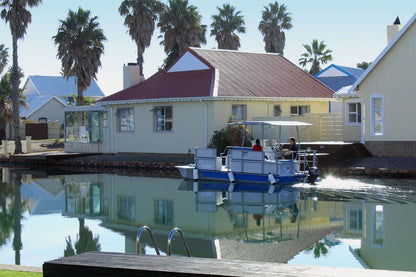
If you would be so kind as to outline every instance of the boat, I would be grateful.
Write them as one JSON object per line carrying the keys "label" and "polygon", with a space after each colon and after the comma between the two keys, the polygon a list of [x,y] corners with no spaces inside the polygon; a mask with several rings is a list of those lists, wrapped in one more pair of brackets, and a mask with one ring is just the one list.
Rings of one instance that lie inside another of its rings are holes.
{"label": "boat", "polygon": [[[313,124],[297,121],[241,121],[228,124],[233,125],[240,126],[246,131],[248,127],[252,128],[256,126],[261,128],[261,141],[265,144],[264,133],[271,128],[278,131],[279,140],[276,140],[276,144],[267,147],[263,147],[263,151],[253,151],[251,147],[237,146],[227,146],[223,153],[217,156],[217,149],[209,148],[195,148],[194,164],[182,165],[176,166],[183,178],[187,179],[191,179],[195,181],[202,180],[227,181],[231,183],[239,182],[265,183],[270,185],[289,184],[302,182],[313,183],[318,179],[320,172],[318,168],[316,150],[306,149],[301,149],[299,135],[299,127],[308,127]],[[288,159],[282,157],[282,153],[287,153],[277,141],[281,141],[282,127],[296,128],[298,151],[292,153],[292,157]],[[246,132],[243,132],[243,144],[245,140]]]}

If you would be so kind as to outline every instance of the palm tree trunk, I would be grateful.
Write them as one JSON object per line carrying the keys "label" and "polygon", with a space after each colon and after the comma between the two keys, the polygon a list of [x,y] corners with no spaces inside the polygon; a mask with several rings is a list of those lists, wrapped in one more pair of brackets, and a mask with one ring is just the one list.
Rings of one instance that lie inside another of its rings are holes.
{"label": "palm tree trunk", "polygon": [[15,173],[14,176],[14,222],[13,229],[14,233],[13,244],[13,248],[15,251],[15,263],[16,265],[20,265],[20,250],[22,249],[21,230],[22,205],[21,198],[21,184],[22,174],[20,173]]}
{"label": "palm tree trunk", "polygon": [[144,76],[143,71],[143,65],[144,61],[143,54],[143,50],[138,44],[137,46],[138,55],[137,59],[137,63],[139,67],[139,71],[140,77]]}
{"label": "palm tree trunk", "polygon": [[80,79],[81,78],[77,77],[77,94],[76,105],[78,106],[82,106],[84,105],[84,101],[83,92],[80,88],[80,84],[78,84],[78,83]]}
{"label": "palm tree trunk", "polygon": [[2,101],[0,101],[1,102],[0,105],[0,141],[2,140],[6,140],[6,121],[4,115],[5,111],[4,106],[4,102]]}
{"label": "palm tree trunk", "polygon": [[14,34],[12,37],[13,41],[13,61],[11,77],[12,85],[12,103],[13,115],[12,113],[13,121],[14,138],[15,144],[15,149],[14,154],[22,154],[22,147],[20,133],[19,109],[19,87],[20,79],[19,74],[18,59],[18,55],[17,38]]}
{"label": "palm tree trunk", "polygon": [[311,68],[309,72],[312,75],[314,75],[320,72],[320,65],[319,61],[316,61],[316,59],[313,63]]}

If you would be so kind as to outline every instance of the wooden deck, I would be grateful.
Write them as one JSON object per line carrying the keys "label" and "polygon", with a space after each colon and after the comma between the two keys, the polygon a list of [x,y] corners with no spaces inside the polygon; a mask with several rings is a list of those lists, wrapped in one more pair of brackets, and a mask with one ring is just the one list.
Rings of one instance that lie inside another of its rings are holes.
{"label": "wooden deck", "polygon": [[375,276],[379,277],[388,276],[404,277],[405,276],[416,276],[416,273],[392,271],[361,269],[354,269],[308,266],[299,266],[283,264],[241,261],[229,260],[221,260],[198,258],[156,256],[103,252],[89,252],[75,256],[58,259],[47,262],[43,264],[43,276],[75,276],[79,277],[84,276],[193,276],[352,276],[356,277],[365,276]]}

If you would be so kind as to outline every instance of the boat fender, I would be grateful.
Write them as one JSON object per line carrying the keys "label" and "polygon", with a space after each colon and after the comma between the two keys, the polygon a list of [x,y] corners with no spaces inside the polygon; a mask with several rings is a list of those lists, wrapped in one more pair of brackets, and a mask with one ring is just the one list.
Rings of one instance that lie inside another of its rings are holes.
{"label": "boat fender", "polygon": [[233,174],[230,170],[230,172],[228,172],[229,181],[232,183],[236,182],[235,181],[235,179]]}
{"label": "boat fender", "polygon": [[268,194],[270,195],[274,193],[275,189],[275,185],[271,185],[273,184],[269,185]]}
{"label": "boat fender", "polygon": [[276,179],[275,179],[273,174],[271,173],[269,174],[268,175],[268,180],[271,185],[276,185],[277,181],[276,183]]}
{"label": "boat fender", "polygon": [[230,184],[228,188],[228,191],[231,192],[235,191],[234,190],[235,183],[234,182],[230,183]]}
{"label": "boat fender", "polygon": [[193,171],[193,180],[196,181],[198,180],[198,169],[194,168]]}

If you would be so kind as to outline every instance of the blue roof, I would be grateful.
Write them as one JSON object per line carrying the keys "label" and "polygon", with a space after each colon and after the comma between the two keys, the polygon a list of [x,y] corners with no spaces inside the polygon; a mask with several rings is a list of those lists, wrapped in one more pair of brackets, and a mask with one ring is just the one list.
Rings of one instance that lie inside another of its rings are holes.
{"label": "blue roof", "polygon": [[[323,83],[328,87],[334,91],[337,91],[343,87],[347,86],[351,86],[360,76],[364,71],[363,69],[359,68],[354,68],[332,64],[315,75],[316,80],[317,79]],[[332,68],[339,71],[343,76],[320,77],[323,73],[327,71]]]}
{"label": "blue roof", "polygon": [[314,77],[318,77],[328,70],[332,68],[334,68],[345,74],[349,76],[353,76],[357,78],[365,71],[363,69],[359,68],[348,67],[332,64],[322,70],[318,73],[314,75]]}
{"label": "blue roof", "polygon": [[[72,94],[77,95],[77,91],[76,78],[72,76],[68,78],[60,76],[29,76],[35,86],[37,90],[40,95],[70,96]],[[84,93],[84,96],[93,97],[103,97],[105,96],[103,92],[93,78],[91,80],[91,84]]]}
{"label": "blue roof", "polygon": [[341,66],[336,66],[340,68],[344,71],[356,77],[357,79],[364,71],[364,70],[360,68],[356,68]]}
{"label": "blue roof", "polygon": [[[27,101],[28,108],[20,107],[19,110],[19,115],[21,118],[24,117],[28,117],[34,112],[53,98],[55,97],[52,95],[37,96],[35,95],[29,95],[28,94],[26,103]],[[62,100],[62,99],[58,99],[63,102],[62,104],[66,103]],[[56,97],[54,98],[59,98],[57,97]]]}
{"label": "blue roof", "polygon": [[316,79],[317,79],[335,92],[339,90],[341,88],[347,86],[351,86],[357,79],[356,77],[352,76],[345,76],[341,77],[316,77]]}

